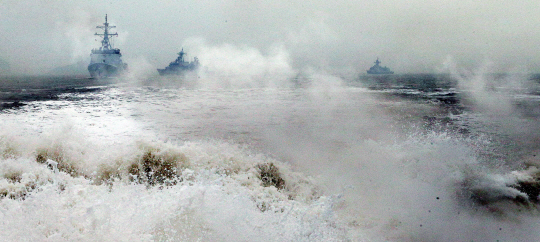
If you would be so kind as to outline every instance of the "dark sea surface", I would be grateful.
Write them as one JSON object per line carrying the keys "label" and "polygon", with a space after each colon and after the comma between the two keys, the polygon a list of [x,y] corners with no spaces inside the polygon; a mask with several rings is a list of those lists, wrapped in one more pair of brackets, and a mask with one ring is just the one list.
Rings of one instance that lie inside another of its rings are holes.
{"label": "dark sea surface", "polygon": [[97,86],[101,86],[111,84],[110,80],[105,80],[91,79],[87,77],[79,76],[15,76],[11,77],[0,77],[0,101],[2,104],[1,109],[20,106],[23,105],[27,102],[36,101],[53,100],[57,100],[59,95],[66,93],[86,92],[100,90],[95,88]]}
{"label": "dark sea surface", "polygon": [[445,74],[355,75],[297,78],[275,77],[249,85],[239,78],[202,75],[197,78],[159,77],[100,79],[57,76],[0,77],[0,237],[10,241],[26,240],[35,241],[111,240],[118,241],[480,241],[534,241],[540,234],[538,205],[540,184],[540,111],[540,76],[516,74],[451,75]]}

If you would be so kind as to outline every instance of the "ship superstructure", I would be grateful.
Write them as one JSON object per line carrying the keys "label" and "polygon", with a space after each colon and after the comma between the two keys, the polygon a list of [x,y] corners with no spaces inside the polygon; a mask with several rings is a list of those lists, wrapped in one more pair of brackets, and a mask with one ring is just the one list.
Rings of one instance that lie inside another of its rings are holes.
{"label": "ship superstructure", "polygon": [[382,63],[377,59],[374,66],[373,66],[368,70],[367,71],[368,74],[394,74],[393,70],[392,72],[387,66],[383,67],[378,64]]}
{"label": "ship superstructure", "polygon": [[96,36],[100,36],[104,39],[101,41],[102,45],[99,49],[92,49],[91,54],[91,60],[88,69],[92,78],[100,78],[116,76],[123,72],[123,71],[127,70],[127,64],[123,63],[121,56],[120,49],[111,47],[110,38],[119,35],[116,33],[109,33],[109,29],[116,28],[116,26],[109,26],[106,14],[105,18],[105,22],[103,26],[98,26],[95,28],[103,29],[103,34],[94,33]]}
{"label": "ship superstructure", "polygon": [[179,75],[184,73],[188,71],[192,71],[197,69],[199,66],[199,62],[197,57],[194,57],[194,59],[192,62],[188,62],[184,60],[184,56],[186,55],[182,48],[181,52],[177,53],[179,55],[175,61],[171,62],[168,66],[163,69],[157,69],[158,71],[161,76],[166,75]]}

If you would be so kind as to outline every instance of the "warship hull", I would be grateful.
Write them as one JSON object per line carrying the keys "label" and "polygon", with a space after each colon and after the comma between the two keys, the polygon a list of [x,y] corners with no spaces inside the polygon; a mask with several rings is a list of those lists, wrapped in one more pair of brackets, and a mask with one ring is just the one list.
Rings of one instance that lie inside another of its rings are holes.
{"label": "warship hull", "polygon": [[181,68],[182,67],[174,68],[170,68],[168,67],[164,69],[157,69],[158,73],[162,76],[171,75],[181,75],[186,73],[192,71],[196,70],[196,67],[195,67],[191,66],[193,67],[189,67]]}
{"label": "warship hull", "polygon": [[385,67],[378,65],[381,63],[377,57],[377,60],[375,61],[375,65],[373,66],[368,70],[367,69],[367,74],[375,74],[379,75],[384,74],[394,74],[394,72],[389,69],[389,68],[385,66]]}
{"label": "warship hull", "polygon": [[177,54],[179,55],[176,60],[172,62],[166,67],[162,69],[157,69],[158,73],[162,76],[171,75],[182,75],[188,72],[194,71],[198,69],[199,65],[199,62],[197,57],[195,57],[193,61],[189,62],[184,60],[184,56],[187,54],[183,50]]}
{"label": "warship hull", "polygon": [[386,74],[394,74],[394,72],[392,71],[383,71],[385,70],[381,71],[379,70],[373,71],[369,70],[368,69],[367,74],[379,74],[377,75]]}
{"label": "warship hull", "polygon": [[93,63],[88,66],[88,70],[92,78],[100,78],[113,77],[117,76],[123,72],[123,68],[119,68],[115,66],[101,63]]}
{"label": "warship hull", "polygon": [[127,68],[127,64],[123,63],[119,49],[112,49],[108,50],[93,50],[91,56],[91,61],[88,67],[88,70],[92,78],[99,78],[114,77],[119,75]]}

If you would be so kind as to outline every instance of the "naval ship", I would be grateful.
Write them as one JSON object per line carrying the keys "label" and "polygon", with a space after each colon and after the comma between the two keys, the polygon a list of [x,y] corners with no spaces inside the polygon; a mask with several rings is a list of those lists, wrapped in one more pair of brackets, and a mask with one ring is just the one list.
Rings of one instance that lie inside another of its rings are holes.
{"label": "naval ship", "polygon": [[383,67],[378,64],[382,63],[377,59],[374,66],[373,66],[368,70],[367,71],[368,74],[394,74],[393,70],[392,72],[388,67]]}
{"label": "naval ship", "polygon": [[188,71],[192,71],[197,69],[199,66],[199,62],[197,57],[194,57],[194,61],[190,62],[185,61],[183,57],[187,54],[183,51],[183,47],[181,51],[177,54],[179,55],[175,61],[171,62],[168,66],[163,69],[157,69],[157,70],[161,76],[168,75],[179,75],[184,73]]}
{"label": "naval ship", "polygon": [[91,54],[91,61],[88,67],[88,71],[89,71],[92,78],[101,78],[117,76],[127,69],[127,65],[121,60],[121,56],[120,49],[112,47],[108,38],[119,35],[116,33],[109,33],[109,30],[117,26],[109,26],[106,14],[105,18],[105,22],[103,26],[97,26],[96,28],[104,29],[104,33],[102,34],[95,33],[95,35],[104,37],[101,42],[103,46],[98,49],[92,49]]}

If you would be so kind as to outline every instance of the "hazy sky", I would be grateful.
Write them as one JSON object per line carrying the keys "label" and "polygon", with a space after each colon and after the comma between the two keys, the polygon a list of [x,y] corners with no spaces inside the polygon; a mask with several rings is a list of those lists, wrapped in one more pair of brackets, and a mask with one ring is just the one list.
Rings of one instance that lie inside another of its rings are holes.
{"label": "hazy sky", "polygon": [[387,66],[399,73],[437,72],[450,60],[461,68],[477,68],[488,63],[494,72],[505,71],[540,72],[540,0],[511,1],[456,0],[384,0],[380,1],[354,0],[315,1],[295,0],[191,0],[181,1],[165,0],[143,1],[111,0],[78,0],[66,1],[44,0],[0,0],[0,59],[9,62],[13,71],[24,73],[42,73],[56,67],[89,60],[90,49],[100,46],[99,38],[93,35],[104,21],[104,15],[108,14],[110,23],[117,26],[118,37],[113,44],[122,51],[124,61],[133,66],[142,62],[153,68],[164,67],[176,58],[176,54],[183,47],[190,57],[198,56],[202,64],[209,62],[226,64],[228,60],[240,63],[239,58],[247,58],[247,64],[254,58],[262,59],[262,63],[277,65],[282,62],[294,69],[306,68],[365,72],[377,57]]}

